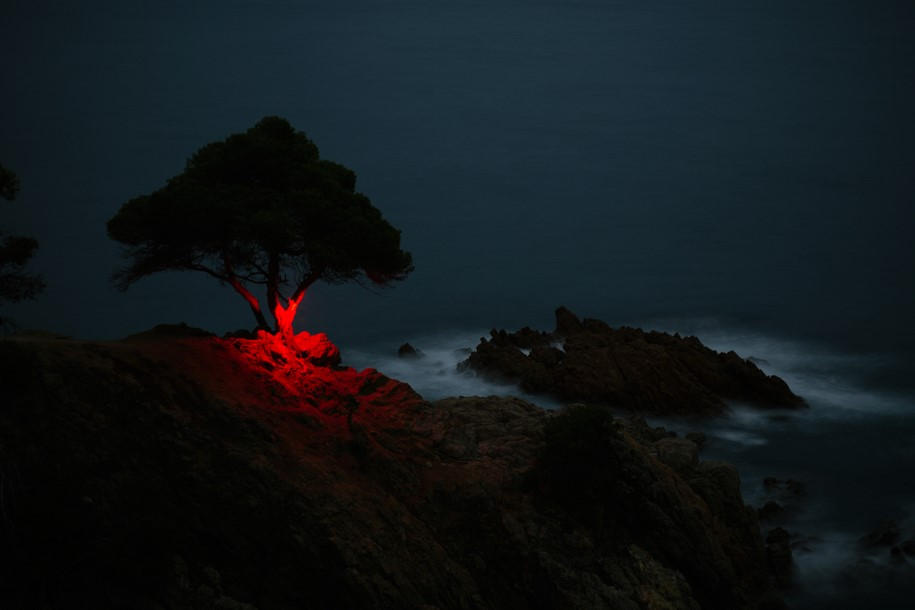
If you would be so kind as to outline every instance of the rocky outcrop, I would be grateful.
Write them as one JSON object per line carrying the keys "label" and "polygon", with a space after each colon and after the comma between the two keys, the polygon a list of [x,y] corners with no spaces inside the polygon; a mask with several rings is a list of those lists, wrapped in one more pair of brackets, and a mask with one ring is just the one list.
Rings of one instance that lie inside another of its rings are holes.
{"label": "rocky outcrop", "polygon": [[791,544],[791,537],[787,530],[777,526],[766,535],[766,551],[771,570],[775,577],[776,584],[780,587],[787,587],[792,583],[793,556]]}
{"label": "rocky outcrop", "polygon": [[698,460],[695,443],[633,420],[616,420],[605,408],[577,406],[553,414],[516,398],[454,398],[429,404],[408,387],[375,371],[341,368],[320,338],[280,349],[268,336],[257,339],[143,335],[124,342],[90,343],[46,339],[0,340],[0,549],[0,607],[277,608],[754,608],[768,588],[766,557],[754,511],[742,504],[736,471],[726,464]]}
{"label": "rocky outcrop", "polygon": [[891,547],[901,538],[901,531],[898,525],[894,520],[887,519],[880,522],[877,527],[859,540],[859,544],[864,548]]}
{"label": "rocky outcrop", "polygon": [[763,407],[798,407],[804,404],[779,377],[764,374],[752,361],[744,359],[733,352],[719,353],[704,346],[695,338],[630,328],[612,328],[603,322],[591,319],[580,320],[569,310],[561,307],[556,312],[556,329],[550,333],[525,328],[513,333],[493,330],[489,339],[483,339],[461,366],[491,377],[517,382],[524,391],[555,396],[562,400],[600,403],[637,411],[659,414],[718,414],[725,410],[725,400],[739,401]]}
{"label": "rocky outcrop", "polygon": [[398,357],[403,358],[419,358],[423,356],[423,353],[409,343],[404,343],[398,348],[397,353]]}

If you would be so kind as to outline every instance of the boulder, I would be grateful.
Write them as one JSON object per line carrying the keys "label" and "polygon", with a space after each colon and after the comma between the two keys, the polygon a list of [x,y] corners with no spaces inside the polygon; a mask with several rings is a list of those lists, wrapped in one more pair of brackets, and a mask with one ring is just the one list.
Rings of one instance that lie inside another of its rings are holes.
{"label": "boulder", "polygon": [[677,472],[681,474],[688,474],[698,465],[698,448],[695,443],[687,439],[673,438],[665,438],[653,443],[653,447],[655,454],[659,460],[669,466]]}
{"label": "boulder", "polygon": [[336,345],[332,343],[325,333],[319,333],[313,335],[303,331],[294,336],[294,346],[298,353],[299,357],[306,359],[316,366],[330,367],[339,365],[341,361],[341,355],[339,350]]}
{"label": "boulder", "polygon": [[418,358],[423,355],[421,351],[417,349],[409,343],[404,343],[398,348],[397,353],[398,357],[403,358]]}
{"label": "boulder", "polygon": [[[726,462],[709,460],[700,462],[687,479],[690,485],[717,513],[734,515],[745,512],[745,508],[740,491],[740,480],[736,467]],[[750,512],[753,516],[755,522],[755,513],[750,508]]]}
{"label": "boulder", "polygon": [[758,511],[759,519],[763,521],[771,520],[780,517],[784,512],[784,508],[777,502],[770,500],[765,503]]}
{"label": "boulder", "polygon": [[563,305],[555,310],[556,326],[556,333],[563,336],[567,336],[577,334],[583,330],[583,325],[577,316]]}
{"label": "boulder", "polygon": [[911,556],[915,556],[915,540],[910,540],[905,541],[901,543],[900,547],[905,555]]}
{"label": "boulder", "polygon": [[774,524],[783,522],[803,509],[806,493],[806,483],[793,479],[782,480],[772,476],[763,478],[764,496],[765,500],[762,507],[757,510],[760,521],[767,521]]}

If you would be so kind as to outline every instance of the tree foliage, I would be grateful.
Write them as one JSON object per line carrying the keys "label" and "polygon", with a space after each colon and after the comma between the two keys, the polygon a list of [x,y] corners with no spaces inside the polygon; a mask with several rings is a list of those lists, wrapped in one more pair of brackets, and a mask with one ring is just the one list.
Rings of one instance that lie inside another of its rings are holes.
{"label": "tree foliage", "polygon": [[251,288],[262,285],[278,331],[291,332],[292,317],[307,288],[317,281],[338,282],[368,280],[381,285],[405,277],[412,269],[411,255],[400,248],[400,232],[387,222],[366,196],[355,190],[356,178],[353,170],[321,158],[315,144],[281,117],[266,117],[245,132],[203,146],[188,161],[184,170],[154,192],[131,199],[107,222],[108,236],[125,245],[126,265],[114,274],[116,285],[124,290],[141,278],[163,271],[201,271],[231,286],[248,302],[260,327],[268,326]]}
{"label": "tree foliage", "polygon": [[[33,256],[38,247],[38,242],[33,238],[21,236],[5,236],[0,243],[0,301],[8,301],[15,302],[36,297],[45,287],[44,282],[40,276],[25,272],[25,266]],[[19,180],[14,172],[0,165],[0,197],[7,200],[14,200],[19,190]]]}
{"label": "tree foliage", "polygon": [[1,165],[0,166],[0,197],[9,200],[13,200],[18,192],[19,188],[19,181],[17,176],[15,173]]}

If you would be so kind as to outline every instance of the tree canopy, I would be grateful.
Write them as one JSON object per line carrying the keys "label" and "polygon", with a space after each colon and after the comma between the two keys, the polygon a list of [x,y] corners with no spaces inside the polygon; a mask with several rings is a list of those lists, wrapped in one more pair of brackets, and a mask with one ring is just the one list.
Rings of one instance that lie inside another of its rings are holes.
{"label": "tree canopy", "polygon": [[9,200],[13,200],[18,192],[19,188],[19,181],[17,175],[12,171],[0,164],[0,197]]}
{"label": "tree canopy", "polygon": [[151,193],[128,200],[107,223],[108,236],[126,246],[124,254],[127,264],[113,275],[117,286],[123,290],[142,278],[163,271],[201,271],[229,285],[248,302],[260,328],[268,327],[257,297],[251,292],[252,286],[263,286],[277,332],[292,333],[292,319],[307,289],[318,280],[332,283],[367,279],[379,285],[403,278],[413,269],[411,255],[400,248],[400,232],[387,222],[366,196],[355,190],[356,174],[338,163],[320,158],[318,148],[307,136],[280,117],[266,117],[244,132],[204,146],[188,160],[185,170]]}
{"label": "tree canopy", "polygon": [[[38,242],[33,238],[21,236],[5,236],[0,243],[0,300],[15,302],[36,297],[45,287],[44,282],[40,276],[25,271],[25,265],[33,256],[38,247]],[[14,172],[0,165],[0,199],[14,200],[19,190],[19,180]]]}

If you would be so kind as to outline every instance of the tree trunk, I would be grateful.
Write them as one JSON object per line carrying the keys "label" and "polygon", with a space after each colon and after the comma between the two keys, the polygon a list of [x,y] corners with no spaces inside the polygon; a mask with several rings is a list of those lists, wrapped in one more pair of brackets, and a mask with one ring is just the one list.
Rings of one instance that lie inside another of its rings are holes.
{"label": "tree trunk", "polygon": [[304,298],[306,290],[321,276],[320,270],[312,270],[298,285],[284,306],[282,297],[279,291],[280,261],[278,254],[272,253],[268,262],[267,285],[267,303],[276,323],[276,333],[287,346],[294,346],[294,334],[293,323],[299,306]]}
{"label": "tree trunk", "polygon": [[258,307],[251,306],[251,310],[256,320],[257,324],[257,329],[260,330],[270,331],[270,327],[263,313],[258,306]]}
{"label": "tree trunk", "polygon": [[257,299],[236,277],[230,276],[229,281],[230,285],[243,297],[248,304],[257,322],[257,328],[264,330],[269,331],[270,327],[260,307],[260,304]]}
{"label": "tree trunk", "polygon": [[276,322],[276,327],[277,333],[287,345],[292,346],[294,334],[293,323],[299,306],[304,297],[304,291],[290,299],[287,306],[283,306],[278,299],[275,300],[273,308],[273,315]]}

